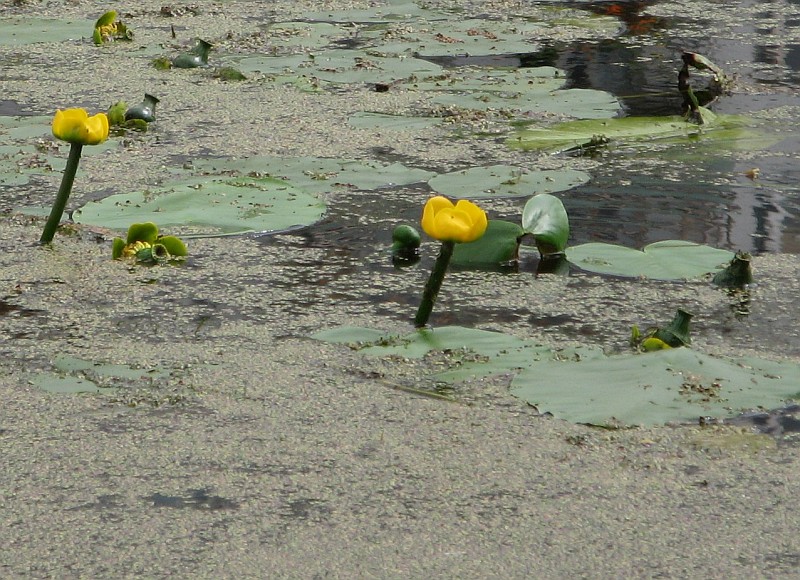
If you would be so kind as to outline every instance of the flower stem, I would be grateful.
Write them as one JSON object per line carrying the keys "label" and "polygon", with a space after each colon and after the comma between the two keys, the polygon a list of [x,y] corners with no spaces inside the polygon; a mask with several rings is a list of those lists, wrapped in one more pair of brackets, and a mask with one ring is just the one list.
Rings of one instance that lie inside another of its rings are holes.
{"label": "flower stem", "polygon": [[65,208],[71,192],[74,180],[81,156],[83,144],[72,142],[69,155],[58,193],[40,239],[40,243],[46,244],[52,241],[63,214]]}
{"label": "flower stem", "polygon": [[423,296],[414,321],[415,327],[419,328],[424,327],[427,323],[431,313],[439,291],[443,282],[446,272],[454,251],[455,243],[446,241],[442,243],[441,249],[424,289]]}

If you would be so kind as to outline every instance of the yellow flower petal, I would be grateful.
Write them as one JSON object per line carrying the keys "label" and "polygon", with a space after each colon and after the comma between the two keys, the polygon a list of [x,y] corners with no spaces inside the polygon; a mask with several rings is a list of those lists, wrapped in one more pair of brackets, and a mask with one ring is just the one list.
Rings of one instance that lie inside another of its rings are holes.
{"label": "yellow flower petal", "polygon": [[430,236],[441,241],[464,243],[477,240],[485,233],[488,223],[485,211],[469,201],[461,200],[454,205],[450,200],[441,196],[437,196],[429,199],[424,209],[421,224],[425,232]]}
{"label": "yellow flower petal", "polygon": [[108,138],[109,125],[107,116],[103,112],[90,117],[84,109],[67,109],[56,111],[52,124],[52,131],[54,136],[59,139],[74,144],[93,145],[101,143]]}

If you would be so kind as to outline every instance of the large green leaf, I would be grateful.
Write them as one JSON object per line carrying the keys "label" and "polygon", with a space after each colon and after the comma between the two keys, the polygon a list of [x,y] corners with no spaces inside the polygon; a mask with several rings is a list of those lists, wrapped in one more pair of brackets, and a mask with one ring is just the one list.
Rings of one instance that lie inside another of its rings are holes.
{"label": "large green leaf", "polygon": [[44,42],[61,42],[67,40],[75,40],[90,36],[94,27],[94,21],[82,19],[49,19],[12,17],[0,19],[0,45],[23,45]]}
{"label": "large green leaf", "polygon": [[519,130],[506,141],[509,146],[528,150],[550,150],[555,151],[587,147],[606,142],[633,142],[660,139],[712,138],[717,142],[727,147],[736,147],[736,141],[753,139],[759,142],[764,141],[759,135],[745,127],[746,119],[736,116],[716,115],[703,108],[706,124],[700,125],[686,121],[682,116],[658,117],[626,117],[594,120],[588,119],[566,122],[547,127],[533,127]]}
{"label": "large green leaf", "polygon": [[435,191],[450,198],[467,199],[474,199],[496,197],[512,197],[529,196],[539,193],[550,193],[566,190],[588,182],[591,177],[585,172],[570,169],[532,171],[516,167],[504,165],[494,165],[486,167],[475,167],[436,176],[428,182]]}
{"label": "large green leaf", "polygon": [[524,231],[532,234],[536,241],[537,247],[543,256],[563,252],[566,247],[570,232],[568,215],[560,199],[550,194],[542,193],[531,198],[524,207],[522,217],[522,226]]}
{"label": "large green leaf", "polygon": [[566,254],[569,261],[584,270],[602,274],[632,277],[643,277],[662,280],[678,280],[692,278],[724,268],[734,256],[732,252],[690,242],[677,240],[665,240],[648,245],[641,251],[617,245],[601,243],[590,243],[566,248]]}
{"label": "large green leaf", "polygon": [[193,170],[217,174],[221,173],[245,176],[250,175],[267,176],[288,182],[293,186],[308,192],[323,193],[342,187],[364,190],[371,190],[426,181],[436,173],[407,167],[399,163],[386,165],[376,161],[320,158],[311,157],[288,158],[264,156],[255,156],[241,159],[216,158],[193,160]]}
{"label": "large green leaf", "polygon": [[574,422],[596,424],[652,425],[673,421],[691,421],[703,416],[728,417],[742,410],[779,407],[788,399],[796,399],[800,393],[800,365],[747,358],[734,361],[709,356],[684,347],[643,354],[624,355],[578,362],[541,361],[523,370],[512,381],[512,394],[558,417]]}
{"label": "large green leaf", "polygon": [[780,407],[785,401],[800,398],[800,365],[768,361],[750,357],[734,360],[709,356],[684,347],[643,354],[606,356],[599,348],[580,346],[556,350],[501,333],[450,326],[433,329],[422,329],[410,334],[390,336],[377,330],[355,327],[344,327],[318,332],[313,338],[329,342],[346,343],[368,355],[420,358],[433,351],[442,353],[451,368],[431,375],[431,381],[457,382],[485,376],[515,374],[511,384],[512,394],[558,417],[575,422],[603,425],[652,425],[675,421],[691,421],[701,417],[729,417],[748,409]]}
{"label": "large green leaf", "polygon": [[325,211],[325,204],[318,198],[284,181],[271,178],[216,178],[189,184],[181,184],[152,191],[113,195],[97,202],[91,202],[74,212],[73,219],[77,222],[127,231],[131,223],[154,222],[163,227],[170,226],[172,230],[182,231],[182,227],[189,228],[188,233],[212,235],[281,230],[308,225],[320,219]]}
{"label": "large green leaf", "polygon": [[482,237],[475,241],[456,245],[451,260],[451,264],[462,266],[499,265],[506,264],[517,259],[519,244],[519,239],[524,233],[521,227],[515,223],[501,220],[489,220],[486,232]]}

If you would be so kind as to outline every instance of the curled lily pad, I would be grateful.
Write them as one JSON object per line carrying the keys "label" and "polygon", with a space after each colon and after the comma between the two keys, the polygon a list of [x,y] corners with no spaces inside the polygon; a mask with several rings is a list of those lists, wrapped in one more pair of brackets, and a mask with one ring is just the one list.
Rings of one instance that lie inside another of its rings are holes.
{"label": "curled lily pad", "polygon": [[565,252],[570,231],[568,215],[560,199],[550,194],[542,193],[531,198],[524,207],[522,217],[522,226],[524,231],[533,235],[541,255],[545,256]]}
{"label": "curled lily pad", "polygon": [[194,47],[187,52],[183,53],[172,59],[172,65],[177,68],[191,68],[204,67],[208,66],[208,61],[209,53],[213,45],[203,39],[197,38]]}
{"label": "curled lily pad", "polygon": [[133,223],[128,229],[126,243],[129,244],[139,241],[151,244],[155,242],[158,237],[158,228],[154,222],[146,222],[144,223]]}
{"label": "curled lily pad", "polygon": [[753,277],[751,265],[751,257],[749,253],[737,252],[731,261],[725,268],[714,275],[712,281],[715,285],[727,288],[733,288],[742,287],[753,282]]}

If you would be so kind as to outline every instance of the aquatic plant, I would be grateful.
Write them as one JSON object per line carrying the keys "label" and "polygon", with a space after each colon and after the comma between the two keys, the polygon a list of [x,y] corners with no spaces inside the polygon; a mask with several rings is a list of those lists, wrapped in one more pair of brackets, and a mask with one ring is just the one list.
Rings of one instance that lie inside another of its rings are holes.
{"label": "aquatic plant", "polygon": [[411,226],[406,224],[396,226],[392,233],[392,257],[395,265],[403,265],[415,263],[419,258],[419,249],[421,242],[421,238],[419,232]]}
{"label": "aquatic plant", "polygon": [[133,31],[126,26],[123,22],[117,19],[117,12],[113,10],[105,13],[96,21],[93,33],[93,40],[96,45],[101,45],[109,41],[122,40],[132,40],[133,36]]}
{"label": "aquatic plant", "polygon": [[175,236],[164,236],[159,234],[157,225],[151,222],[132,224],[128,229],[126,240],[118,237],[112,241],[112,259],[129,259],[137,263],[150,264],[161,264],[184,259],[188,255],[188,251],[182,240]]}
{"label": "aquatic plant", "polygon": [[191,68],[204,67],[208,66],[208,55],[213,45],[204,40],[197,38],[194,47],[187,52],[185,52],[172,59],[171,65],[177,68]]}
{"label": "aquatic plant", "polygon": [[49,217],[46,223],[40,240],[43,244],[51,242],[62,216],[71,191],[81,155],[83,145],[96,145],[103,142],[108,138],[109,128],[108,116],[104,113],[98,113],[90,117],[84,109],[57,110],[52,123],[52,133],[58,139],[68,142],[71,146],[69,155],[60,187]]}
{"label": "aquatic plant", "polygon": [[145,93],[144,98],[142,103],[133,106],[127,109],[124,115],[124,119],[127,121],[134,120],[141,120],[147,123],[154,122],[155,120],[155,111],[156,105],[160,102],[159,99],[152,95]]}
{"label": "aquatic plant", "polygon": [[667,327],[650,327],[642,334],[637,326],[633,325],[631,335],[631,344],[634,348],[648,352],[690,345],[689,325],[693,314],[679,308],[675,316]]}
{"label": "aquatic plant", "polygon": [[421,222],[422,228],[429,236],[442,242],[441,249],[424,289],[423,296],[414,321],[416,327],[422,327],[426,325],[444,279],[445,274],[453,254],[456,243],[467,243],[476,241],[484,235],[489,224],[485,211],[470,201],[460,199],[456,204],[442,196],[433,196],[425,205]]}

